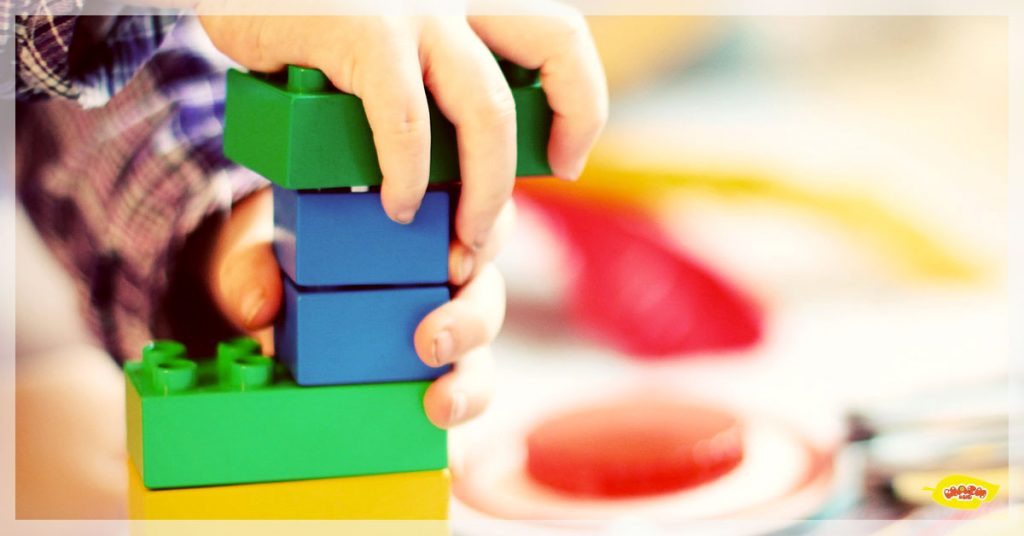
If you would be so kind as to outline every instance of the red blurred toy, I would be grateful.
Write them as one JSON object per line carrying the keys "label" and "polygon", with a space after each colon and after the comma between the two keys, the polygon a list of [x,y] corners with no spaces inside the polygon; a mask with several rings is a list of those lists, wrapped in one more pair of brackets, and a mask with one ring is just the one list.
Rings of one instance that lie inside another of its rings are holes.
{"label": "red blurred toy", "polygon": [[687,254],[666,234],[652,217],[636,207],[576,198],[549,184],[536,182],[517,190],[517,199],[526,210],[533,209],[549,222],[569,250],[570,268],[573,273],[567,298],[571,319],[593,337],[624,353],[642,358],[663,358],[688,353],[733,349],[751,345],[759,341],[762,331],[762,312],[754,301]]}

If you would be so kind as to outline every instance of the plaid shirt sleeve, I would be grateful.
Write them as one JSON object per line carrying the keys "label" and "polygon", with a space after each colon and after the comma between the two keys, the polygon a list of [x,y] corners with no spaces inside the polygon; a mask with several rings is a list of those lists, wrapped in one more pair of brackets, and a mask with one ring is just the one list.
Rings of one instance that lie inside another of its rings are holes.
{"label": "plaid shirt sleeve", "polygon": [[[172,14],[103,17],[99,16],[78,16],[82,8],[82,0],[38,0],[19,3],[21,14],[15,14],[16,93],[19,100],[59,97],[78,101],[85,107],[101,106],[120,90],[157,49],[178,18]],[[13,0],[3,0],[3,11],[11,11]]]}
{"label": "plaid shirt sleeve", "polygon": [[[19,83],[25,79],[25,95],[66,97],[16,103],[16,181],[18,197],[42,236],[74,278],[88,322],[113,356],[120,360],[136,356],[148,338],[178,335],[168,332],[167,298],[185,243],[208,217],[226,212],[233,203],[265,185],[265,180],[224,160],[221,143],[226,61],[202,49],[206,39],[193,18],[185,17],[146,60],[136,53],[153,46],[153,22],[113,21],[112,28],[141,29],[141,48],[115,52],[112,45],[105,48],[92,75],[77,77],[73,66],[62,67],[47,51],[60,46],[53,35],[23,49],[35,66],[18,65]],[[87,108],[70,99],[81,99],[89,86],[95,88],[108,99],[102,107]],[[55,18],[51,32],[68,31]],[[95,80],[97,84],[83,85],[83,80]],[[120,37],[114,43],[134,42]]]}

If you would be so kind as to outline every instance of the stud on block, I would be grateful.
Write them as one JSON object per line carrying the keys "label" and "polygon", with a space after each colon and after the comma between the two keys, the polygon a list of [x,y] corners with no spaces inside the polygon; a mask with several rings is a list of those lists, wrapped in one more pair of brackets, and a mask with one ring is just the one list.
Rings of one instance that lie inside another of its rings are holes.
{"label": "stud on block", "polygon": [[445,286],[368,289],[313,289],[298,287],[285,277],[283,313],[275,329],[275,350],[279,359],[289,367],[298,385],[323,385],[356,384],[436,379],[450,367],[432,368],[423,363],[417,355],[413,343],[413,334],[420,321],[431,311],[451,299],[449,289]]}
{"label": "stud on block", "polygon": [[383,210],[379,192],[356,193],[332,191],[292,191],[275,185],[273,194],[275,227],[274,248],[281,267],[291,280],[301,286],[445,284],[448,279],[450,193],[446,191],[427,191],[413,223],[404,225],[391,221]]}
{"label": "stud on block", "polygon": [[[316,189],[380,185],[382,177],[371,132],[361,100],[356,96],[336,91],[321,71],[289,65],[286,72],[273,75],[228,71],[224,139],[224,152],[229,159],[258,173],[282,187],[289,189]],[[547,149],[552,113],[535,72],[501,62],[516,104],[517,120],[517,176],[551,175],[547,160]],[[429,181],[436,184],[457,181],[459,177],[459,162],[455,129],[428,97],[431,137]]]}
{"label": "stud on block", "polygon": [[142,361],[125,364],[128,447],[130,458],[142,475],[144,485],[151,489],[295,480],[441,469],[447,466],[446,433],[428,422],[421,402],[429,382],[415,382],[307,388],[296,386],[282,366],[259,354],[259,346],[247,338],[221,343],[216,358],[197,362],[188,358],[183,344],[162,340],[145,347]]}

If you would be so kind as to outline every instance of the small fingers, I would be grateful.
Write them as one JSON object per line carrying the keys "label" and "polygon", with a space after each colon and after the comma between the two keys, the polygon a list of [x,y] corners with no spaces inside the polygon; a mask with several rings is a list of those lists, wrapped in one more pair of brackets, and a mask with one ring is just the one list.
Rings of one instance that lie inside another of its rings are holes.
{"label": "small fingers", "polygon": [[464,357],[452,371],[433,382],[426,392],[424,398],[424,409],[429,420],[438,427],[447,429],[476,417],[485,409],[492,397],[494,382],[493,358],[489,346],[483,346],[472,351]]}
{"label": "small fingers", "polygon": [[541,68],[541,81],[554,114],[549,145],[549,160],[555,176],[575,180],[581,173],[588,154],[606,122],[608,113],[608,95],[602,66],[585,20],[571,7],[545,0],[532,0],[530,10],[552,15],[539,17],[476,16],[469,19],[473,29],[492,50],[513,62],[526,68]]}
{"label": "small fingers", "polygon": [[515,106],[511,91],[492,55],[462,18],[440,18],[425,26],[423,40],[424,80],[441,111],[456,128],[462,180],[461,199],[456,213],[455,232],[461,242],[473,249],[482,248],[486,243],[500,211],[510,196],[513,188],[516,160],[516,137]]}
{"label": "small fingers", "polygon": [[383,208],[390,218],[399,223],[411,223],[422,201],[428,180],[430,143],[429,115],[418,51],[418,33],[413,25],[400,19],[377,18],[367,20],[359,34],[372,41],[372,45],[363,45],[363,52],[354,59],[340,53],[337,58],[322,55],[317,63],[338,89],[356,94],[362,99],[373,137],[383,178],[381,193]]}
{"label": "small fingers", "polygon": [[271,245],[272,233],[272,201],[270,190],[266,189],[253,194],[234,207],[228,219],[219,230],[210,255],[210,265],[208,270],[209,286],[215,302],[223,315],[240,330],[253,331],[269,326],[276,316],[281,304],[282,284],[278,264]]}
{"label": "small fingers", "polygon": [[449,259],[449,267],[450,281],[453,285],[460,286],[465,284],[473,278],[480,269],[488,265],[495,257],[501,249],[507,237],[514,228],[516,216],[516,207],[513,199],[509,199],[501,209],[492,231],[483,247],[475,250],[458,241],[453,241],[450,246]]}
{"label": "small fingers", "polygon": [[500,272],[492,265],[488,263],[478,275],[457,293],[451,301],[439,307],[426,316],[419,325],[414,335],[414,343],[417,353],[423,362],[432,367],[437,367],[457,362],[474,349],[489,344],[498,333],[504,320],[505,304],[505,284]]}
{"label": "small fingers", "polygon": [[225,257],[218,272],[218,286],[221,290],[215,296],[222,313],[238,328],[248,331],[254,331],[269,326],[275,318],[281,303],[282,285],[277,263],[270,242],[249,245],[234,251]]}

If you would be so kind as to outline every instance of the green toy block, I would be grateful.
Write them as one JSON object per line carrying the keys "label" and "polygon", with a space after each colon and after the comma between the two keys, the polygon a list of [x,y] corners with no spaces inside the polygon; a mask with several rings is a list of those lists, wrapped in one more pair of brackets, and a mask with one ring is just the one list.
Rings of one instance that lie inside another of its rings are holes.
{"label": "green toy block", "polygon": [[[382,177],[371,132],[361,100],[356,96],[336,91],[320,70],[289,66],[286,72],[273,75],[228,71],[224,139],[224,152],[227,157],[287,189],[314,189],[380,185]],[[546,157],[552,117],[552,113],[535,72],[503,62],[502,67],[512,91],[517,110],[517,176],[542,176],[552,174]],[[429,179],[431,183],[453,182],[459,180],[459,162],[455,127],[444,118],[432,99],[428,99],[431,137]]]}
{"label": "green toy block", "polygon": [[324,478],[440,469],[447,466],[447,435],[428,421],[423,409],[423,396],[430,382],[416,382],[316,387],[298,387],[282,366],[259,354],[259,345],[244,338],[219,344],[216,360],[193,361],[187,358],[184,345],[173,341],[157,341],[144,348],[142,361],[125,364],[128,447],[131,460],[140,471],[146,488],[154,489]]}

